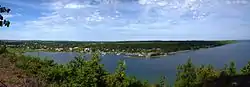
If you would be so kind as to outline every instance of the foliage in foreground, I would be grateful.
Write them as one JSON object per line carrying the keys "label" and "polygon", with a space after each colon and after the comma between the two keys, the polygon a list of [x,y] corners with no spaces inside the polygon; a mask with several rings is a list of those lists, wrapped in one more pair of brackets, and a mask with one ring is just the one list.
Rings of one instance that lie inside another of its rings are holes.
{"label": "foliage in foreground", "polygon": [[[86,60],[81,57],[76,57],[75,60],[70,61],[68,64],[61,65],[55,63],[51,60],[36,58],[35,57],[11,54],[10,60],[15,63],[17,67],[22,69],[26,71],[30,75],[38,78],[46,83],[45,87],[153,87],[145,81],[145,82],[140,81],[133,77],[126,76],[125,69],[126,71],[125,61],[120,61],[115,72],[111,73],[107,72],[103,67],[103,64],[99,64],[101,60],[97,53],[93,55],[91,60]],[[214,69],[211,65],[206,65],[208,66],[203,65],[199,67],[193,65],[190,58],[185,64],[181,65],[177,68],[176,81],[174,84],[174,87],[200,87],[199,84],[206,80],[212,79],[218,77],[221,70]],[[227,75],[246,74],[250,74],[250,62],[246,66],[242,68],[241,73],[236,73],[235,63],[231,62],[229,65],[225,65],[225,68],[221,71],[225,71]],[[167,82],[165,77],[162,77],[159,84],[155,84],[152,86],[158,87],[171,87]]]}
{"label": "foliage in foreground", "polygon": [[136,78],[126,76],[125,69],[126,69],[124,61],[120,61],[115,73],[110,73],[105,70],[104,71],[103,65],[99,63],[100,59],[98,55],[94,53],[91,60],[83,60],[85,59],[81,57],[77,57],[73,60],[67,64],[63,65],[57,64],[55,63],[51,60],[41,60],[41,59],[29,56],[20,56],[17,58],[12,57],[12,59],[11,60],[15,62],[17,67],[23,69],[30,75],[41,78],[41,79],[47,83],[47,86],[60,87],[144,87],[148,84],[135,79]]}
{"label": "foliage in foreground", "polygon": [[2,7],[0,4],[0,27],[6,26],[9,27],[10,25],[10,21],[5,19],[4,18],[1,14],[2,13],[9,13],[11,10],[9,8],[5,7]]}

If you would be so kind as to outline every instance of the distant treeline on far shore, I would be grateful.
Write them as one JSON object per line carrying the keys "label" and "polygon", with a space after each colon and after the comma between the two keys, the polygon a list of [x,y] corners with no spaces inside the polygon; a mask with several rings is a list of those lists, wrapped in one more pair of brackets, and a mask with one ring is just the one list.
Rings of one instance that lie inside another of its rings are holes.
{"label": "distant treeline on far shore", "polygon": [[60,51],[74,51],[78,52],[82,51],[86,51],[86,48],[88,48],[92,51],[111,52],[120,52],[139,53],[147,53],[151,52],[164,53],[174,52],[184,50],[196,50],[202,48],[209,48],[219,46],[236,42],[236,41],[231,40],[219,41],[89,41],[91,42],[85,41],[36,41],[23,41],[7,40],[3,40],[1,41],[0,42],[2,46],[4,44],[11,48],[15,48],[32,49],[42,49],[46,51],[59,51],[57,50],[56,49],[60,48],[59,52]]}

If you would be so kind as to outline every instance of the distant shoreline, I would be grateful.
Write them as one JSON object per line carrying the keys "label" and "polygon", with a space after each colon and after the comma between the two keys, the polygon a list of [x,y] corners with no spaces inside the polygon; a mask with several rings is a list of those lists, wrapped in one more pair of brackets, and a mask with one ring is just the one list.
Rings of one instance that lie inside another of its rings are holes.
{"label": "distant shoreline", "polygon": [[225,45],[235,43],[238,41],[234,41],[230,40],[231,41],[140,41],[124,41],[120,42],[90,43],[69,42],[49,42],[43,41],[39,42],[29,42],[31,41],[23,42],[5,42],[7,46],[10,46],[10,49],[15,51],[24,52],[70,52],[85,53],[100,52],[102,56],[103,55],[108,54],[114,54],[119,55],[124,54],[125,56],[138,57],[144,57],[149,58],[165,56],[172,55],[179,53],[187,52],[197,50],[211,48]]}
{"label": "distant shoreline", "polygon": [[[186,53],[191,51],[195,51],[205,49],[210,49],[208,48],[198,48],[200,49],[188,50],[182,50],[174,52],[164,53],[164,55],[160,55],[148,57],[154,59],[155,58],[167,56],[171,55],[175,55],[179,53]],[[133,58],[143,58],[146,56],[129,56],[125,55],[126,57]],[[222,45],[221,46],[228,45],[231,44],[236,43],[238,42],[232,42],[234,43],[230,43]],[[214,46],[216,47],[211,47],[209,48],[221,47],[219,46]],[[166,54],[167,54],[167,55],[166,56]]]}

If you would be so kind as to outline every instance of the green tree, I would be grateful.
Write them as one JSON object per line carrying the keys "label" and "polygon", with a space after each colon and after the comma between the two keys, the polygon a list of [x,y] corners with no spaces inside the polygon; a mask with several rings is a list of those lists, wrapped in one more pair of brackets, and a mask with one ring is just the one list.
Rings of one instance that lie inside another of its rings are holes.
{"label": "green tree", "polygon": [[2,13],[9,13],[10,11],[10,9],[5,7],[1,7],[1,4],[0,7],[0,27],[5,26],[9,27],[10,25],[10,21],[9,21],[5,19],[4,18],[1,14]]}
{"label": "green tree", "polygon": [[8,53],[7,46],[5,45],[1,46],[0,47],[0,54],[7,53]]}
{"label": "green tree", "polygon": [[148,85],[148,83],[146,82],[143,83],[135,78],[136,77],[132,77],[126,76],[126,65],[124,60],[120,60],[118,63],[118,65],[114,73],[115,74],[109,74],[106,78],[107,87],[147,87]]}
{"label": "green tree", "polygon": [[248,61],[247,65],[242,68],[241,71],[242,74],[250,74],[250,61]]}
{"label": "green tree", "polygon": [[190,58],[189,58],[186,64],[180,65],[178,66],[177,71],[177,75],[175,85],[175,87],[194,87],[196,82],[196,71],[195,67],[192,63]]}
{"label": "green tree", "polygon": [[71,72],[71,76],[68,80],[71,84],[67,86],[76,87],[80,87],[78,86],[85,87],[99,87],[105,85],[105,77],[108,73],[104,70],[103,65],[99,63],[101,60],[99,56],[99,54],[93,54],[91,60],[86,61],[81,57],[76,58],[76,61],[72,61],[69,67]]}
{"label": "green tree", "polygon": [[226,63],[223,70],[223,72],[224,70],[226,74],[232,76],[237,74],[236,69],[236,67],[235,62],[231,61],[229,65],[229,67]]}
{"label": "green tree", "polygon": [[163,75],[160,79],[160,83],[156,85],[158,86],[156,87],[170,87],[170,86],[167,81],[167,78],[164,76]]}
{"label": "green tree", "polygon": [[118,64],[118,68],[117,66],[115,73],[108,76],[107,79],[108,87],[127,87],[129,84],[128,79],[126,77],[126,73],[125,72],[126,68],[125,61],[124,60],[120,60]]}
{"label": "green tree", "polygon": [[201,67],[199,68],[197,68],[196,73],[197,77],[196,80],[196,84],[201,84],[205,81],[213,79],[219,76],[218,75],[219,73],[211,66],[213,65],[204,66],[206,65],[201,65]]}
{"label": "green tree", "polygon": [[231,61],[230,63],[228,72],[230,76],[235,75],[237,74],[236,67],[236,65],[234,61]]}

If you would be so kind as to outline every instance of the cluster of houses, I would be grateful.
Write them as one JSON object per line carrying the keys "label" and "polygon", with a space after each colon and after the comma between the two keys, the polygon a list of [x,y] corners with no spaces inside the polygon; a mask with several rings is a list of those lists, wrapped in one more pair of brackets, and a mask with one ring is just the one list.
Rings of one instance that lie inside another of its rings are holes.
{"label": "cluster of houses", "polygon": [[[162,55],[165,55],[160,52],[150,52],[152,50],[156,50],[160,51],[162,49],[158,48],[153,48],[155,49],[147,49],[147,51],[150,51],[148,52],[144,52],[142,51],[146,51],[146,49],[141,49],[141,52],[133,52],[135,53],[129,52],[125,52],[125,50],[122,50],[118,51],[114,49],[106,49],[102,50],[106,52],[99,51],[103,54],[101,55],[105,55],[105,54],[110,52],[119,55],[123,54],[126,55],[143,56],[148,57]],[[40,46],[39,48],[41,49],[37,49],[35,50],[52,51],[61,52],[65,51],[70,52],[76,51],[79,52],[92,52],[92,49],[90,48],[73,47],[57,47],[53,48],[45,46]],[[27,45],[27,49],[32,49],[32,47],[28,47]],[[134,50],[136,49],[131,49]]]}
{"label": "cluster of houses", "polygon": [[[53,48],[49,47],[43,46],[39,49],[35,49],[38,50],[50,50],[59,52],[66,51],[77,51],[75,50],[82,52],[91,52],[92,51],[91,48],[87,48],[73,47],[66,48],[58,47]],[[31,47],[27,46],[26,49],[33,49]]]}
{"label": "cluster of houses", "polygon": [[[74,48],[70,47],[70,48],[66,49],[68,48],[55,48],[55,51],[60,51],[58,52],[68,50],[69,51],[73,51],[81,49],[78,47],[72,47]],[[91,48],[83,48],[83,49],[79,51],[81,52],[91,52],[92,51]]]}

